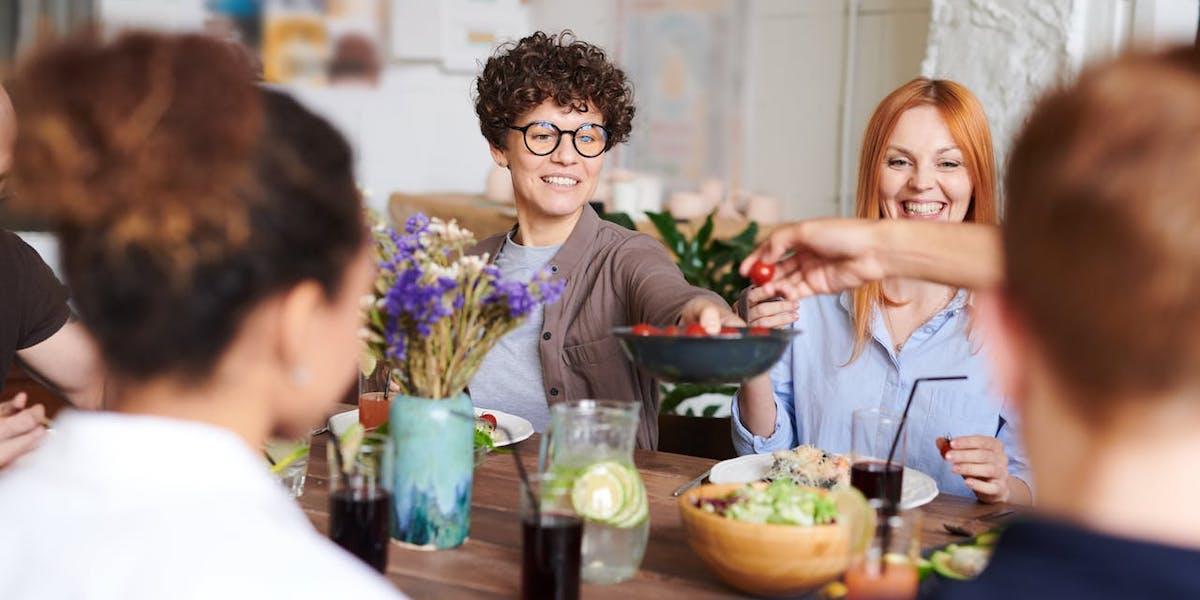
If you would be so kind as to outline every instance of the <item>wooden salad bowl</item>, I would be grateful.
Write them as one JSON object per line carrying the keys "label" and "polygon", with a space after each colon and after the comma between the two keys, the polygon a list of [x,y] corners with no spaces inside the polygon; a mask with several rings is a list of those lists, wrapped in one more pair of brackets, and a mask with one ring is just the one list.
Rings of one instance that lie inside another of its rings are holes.
{"label": "wooden salad bowl", "polygon": [[744,484],[706,484],[681,495],[678,501],[686,537],[690,546],[710,569],[724,582],[742,591],[761,596],[777,596],[794,595],[827,583],[845,571],[849,561],[850,527],[842,522],[808,527],[791,525],[765,524],[738,521],[707,512],[695,506],[698,498],[723,497]]}

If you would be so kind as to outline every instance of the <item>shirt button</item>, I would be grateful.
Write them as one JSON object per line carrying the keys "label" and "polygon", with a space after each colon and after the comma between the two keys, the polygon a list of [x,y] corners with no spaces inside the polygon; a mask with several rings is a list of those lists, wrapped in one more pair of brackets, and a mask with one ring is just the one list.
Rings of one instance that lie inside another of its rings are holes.
{"label": "shirt button", "polygon": [[552,336],[551,337],[551,332],[547,331],[545,333],[544,331],[543,336],[542,336],[544,340],[550,340]]}
{"label": "shirt button", "polygon": [[921,330],[925,333],[932,333],[933,329],[932,327],[925,327]]}
{"label": "shirt button", "polygon": [[558,388],[554,387],[553,386],[550,390],[550,395],[553,396],[558,396],[559,392]]}
{"label": "shirt button", "polygon": [[551,265],[550,269],[552,273],[557,273],[559,269],[556,265]]}

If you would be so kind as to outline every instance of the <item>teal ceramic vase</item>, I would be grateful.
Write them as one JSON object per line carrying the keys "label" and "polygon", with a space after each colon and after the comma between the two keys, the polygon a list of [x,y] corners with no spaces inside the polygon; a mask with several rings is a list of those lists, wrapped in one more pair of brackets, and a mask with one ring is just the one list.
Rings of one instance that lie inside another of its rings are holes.
{"label": "teal ceramic vase", "polygon": [[393,497],[392,537],[401,542],[425,549],[447,549],[459,546],[468,538],[474,459],[473,446],[474,425],[472,404],[466,393],[447,399],[430,399],[399,395],[393,398],[390,409],[390,432],[396,452]]}

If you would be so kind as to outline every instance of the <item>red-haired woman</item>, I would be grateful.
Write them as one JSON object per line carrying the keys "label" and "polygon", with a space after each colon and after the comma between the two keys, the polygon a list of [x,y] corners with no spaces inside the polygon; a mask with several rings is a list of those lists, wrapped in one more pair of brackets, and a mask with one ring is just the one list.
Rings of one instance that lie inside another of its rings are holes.
{"label": "red-haired woman", "polygon": [[[893,278],[863,285],[840,295],[815,296],[797,301],[777,300],[771,287],[752,289],[744,295],[743,313],[751,326],[796,327],[804,331],[770,373],[746,383],[734,404],[733,438],[740,453],[768,452],[806,443],[834,452],[850,451],[851,414],[858,408],[877,408],[901,414],[915,379],[926,376],[967,375],[968,381],[941,383],[920,389],[909,414],[907,465],[932,475],[944,493],[976,496],[984,502],[1030,501],[1029,474],[1008,405],[991,387],[984,361],[968,339],[967,291],[951,286],[909,279]],[[898,88],[881,102],[868,124],[861,153],[856,212],[859,218],[996,224],[996,173],[989,129],[981,104],[965,87],[950,81],[918,78]],[[938,437],[950,437],[952,448],[944,457],[935,443]]]}

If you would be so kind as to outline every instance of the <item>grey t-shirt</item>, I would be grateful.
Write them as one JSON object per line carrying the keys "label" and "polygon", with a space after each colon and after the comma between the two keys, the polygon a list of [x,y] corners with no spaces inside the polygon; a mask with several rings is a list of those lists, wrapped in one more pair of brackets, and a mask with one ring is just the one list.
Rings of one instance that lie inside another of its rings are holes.
{"label": "grey t-shirt", "polygon": [[[543,375],[539,352],[539,341],[543,323],[543,308],[539,304],[522,324],[504,336],[484,358],[478,370],[469,383],[470,396],[475,406],[484,409],[494,409],[520,416],[530,421],[536,431],[541,432],[548,426],[550,414],[543,384]],[[560,246],[528,247],[515,243],[509,234],[495,262],[503,277],[527,282],[553,258]]]}

